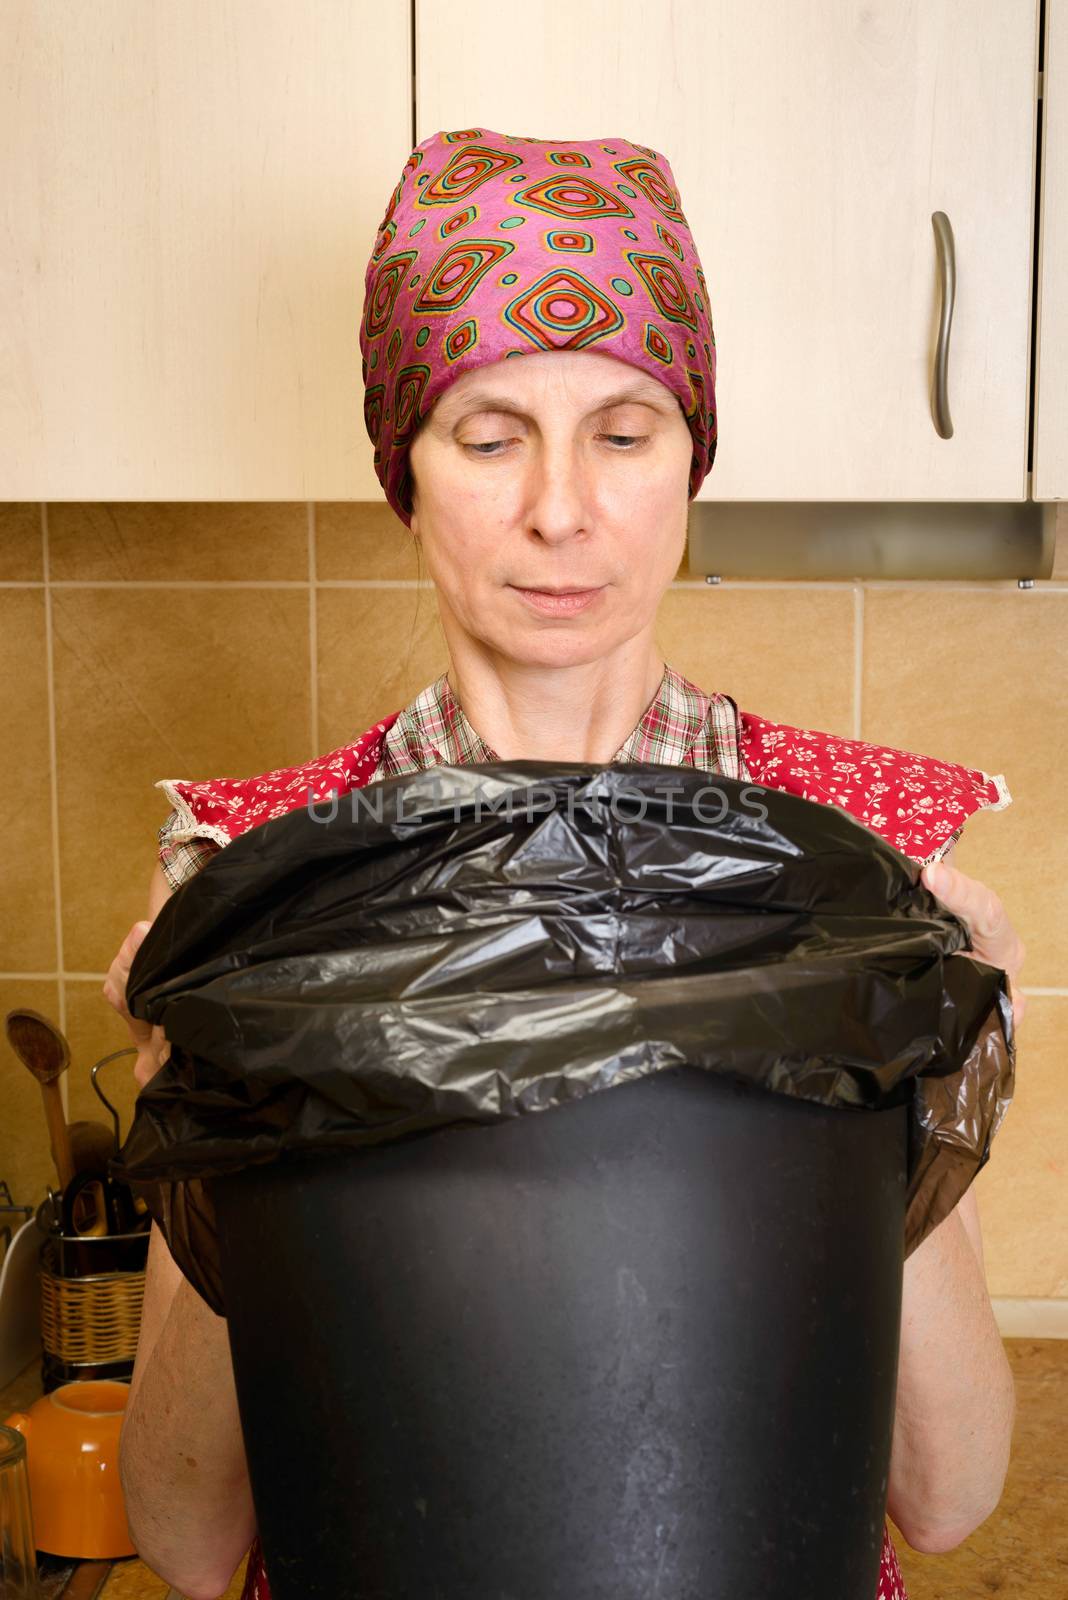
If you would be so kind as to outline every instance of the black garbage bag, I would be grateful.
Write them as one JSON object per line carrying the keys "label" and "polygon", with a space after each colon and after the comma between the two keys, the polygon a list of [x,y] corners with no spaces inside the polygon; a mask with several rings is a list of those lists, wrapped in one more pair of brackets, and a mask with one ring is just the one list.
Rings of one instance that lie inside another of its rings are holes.
{"label": "black garbage bag", "polygon": [[1005,974],[967,955],[967,930],[921,886],[916,865],[842,810],[689,769],[656,765],[600,767],[529,763],[440,768],[358,790],[334,807],[300,808],[239,836],[170,899],[139,949],[127,987],[132,1014],[164,1025],[172,1057],[138,1097],[134,1121],[113,1170],[143,1192],[180,1268],[227,1324],[253,1498],[273,1600],[364,1600],[432,1594],[443,1600],[791,1600],[874,1600],[892,1441],[904,1254],[949,1212],[982,1164],[1011,1092],[1014,1042]]}
{"label": "black garbage bag", "polygon": [[434,768],[294,810],[240,835],[171,896],[138,949],[126,989],[131,1014],[164,1027],[171,1058],[138,1095],[132,1125],[110,1172],[144,1196],[177,1264],[215,1312],[226,1314],[210,1179],[252,1167],[370,1147],[442,1129],[541,1113],[681,1064],[859,1116],[907,1104],[909,1131],[906,1255],[949,1213],[985,1162],[1012,1093],[1015,1046],[1006,974],[970,956],[967,929],[922,886],[917,865],[844,810],[695,769],[653,764],[571,765],[534,761]]}

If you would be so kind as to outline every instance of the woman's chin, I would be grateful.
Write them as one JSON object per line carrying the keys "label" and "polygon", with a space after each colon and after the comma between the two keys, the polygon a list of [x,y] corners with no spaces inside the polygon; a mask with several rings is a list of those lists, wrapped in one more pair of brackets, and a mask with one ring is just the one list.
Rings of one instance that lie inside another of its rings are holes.
{"label": "woman's chin", "polygon": [[519,630],[496,643],[501,655],[520,665],[551,668],[582,665],[598,661],[610,652],[615,641],[605,639],[603,630],[584,629],[578,620],[568,625],[555,627],[550,633],[546,630]]}

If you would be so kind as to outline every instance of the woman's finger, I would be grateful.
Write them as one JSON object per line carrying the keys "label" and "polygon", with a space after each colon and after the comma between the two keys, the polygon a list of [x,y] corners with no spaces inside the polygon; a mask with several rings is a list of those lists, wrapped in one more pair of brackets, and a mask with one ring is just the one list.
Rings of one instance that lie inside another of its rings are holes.
{"label": "woman's finger", "polygon": [[109,986],[124,998],[126,985],[135,955],[151,925],[150,921],[142,920],[133,925],[123,941],[110,966],[105,984],[105,991]]}
{"label": "woman's finger", "polygon": [[131,1016],[126,1000],[126,991],[129,974],[137,951],[151,925],[150,921],[141,921],[133,925],[112,962],[102,987],[104,995],[126,1022],[131,1038],[137,1050],[133,1073],[136,1082],[141,1088],[152,1079],[169,1057],[171,1044],[165,1037],[162,1026]]}
{"label": "woman's finger", "polygon": [[[1001,968],[1006,972],[1007,990],[1012,1006],[1014,1032],[1018,1027],[1023,1018],[1027,1003],[1025,994],[1017,986],[1013,980],[1012,974],[1007,969]],[[970,952],[958,951],[952,953],[952,957],[967,956]]]}
{"label": "woman's finger", "polygon": [[129,975],[135,955],[152,923],[142,920],[132,926],[110,965],[102,989],[105,996],[114,1007],[132,1023],[137,1019],[131,1019],[126,1004],[126,992]]}
{"label": "woman's finger", "polygon": [[1022,1019],[1027,1001],[1019,986],[1019,976],[1026,953],[1023,941],[1009,919],[1000,897],[988,886],[942,861],[923,870],[924,885],[955,915],[968,927],[972,955],[1006,973],[1013,1010],[1014,1028]]}
{"label": "woman's finger", "polygon": [[135,1080],[141,1088],[151,1080],[165,1063],[170,1053],[170,1042],[164,1036],[162,1026],[154,1025],[151,1030],[151,1037],[147,1046],[140,1049],[135,1061],[134,1070]]}
{"label": "woman's finger", "polygon": [[975,951],[981,958],[1006,969],[1022,960],[1023,944],[1008,917],[1001,899],[989,886],[944,863],[937,863],[924,869],[924,884],[948,909],[965,922]]}

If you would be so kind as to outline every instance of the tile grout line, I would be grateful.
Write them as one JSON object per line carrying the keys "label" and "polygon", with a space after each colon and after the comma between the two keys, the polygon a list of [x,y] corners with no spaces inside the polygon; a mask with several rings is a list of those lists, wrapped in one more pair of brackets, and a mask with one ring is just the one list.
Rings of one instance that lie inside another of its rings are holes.
{"label": "tile grout line", "polygon": [[[1036,580],[1036,588],[1021,592],[1014,580],[981,580],[957,583],[945,580],[895,579],[722,579],[717,585],[710,585],[702,578],[672,580],[667,588],[674,591],[711,592],[767,590],[772,591],[817,590],[844,591],[859,585],[861,589],[928,590],[943,593],[993,593],[1030,598],[1048,594],[1068,594],[1068,580]],[[118,582],[113,580],[56,580],[48,586],[54,589],[116,589],[126,591],[142,589],[242,590],[296,589],[309,587],[309,580],[236,580],[216,579],[194,580],[130,580]],[[433,589],[433,581],[394,579],[315,579],[316,587],[364,589]],[[45,586],[38,580],[0,580],[0,589],[39,589]]]}
{"label": "tile grout line", "polygon": [[[46,683],[49,751],[51,834],[54,887],[55,943],[57,962],[58,1027],[65,1038],[67,1033],[65,984],[60,975],[64,969],[60,859],[56,714],[55,709],[54,632],[53,625],[47,502],[40,502],[41,544],[45,624]],[[64,1116],[69,1123],[69,1071],[60,1075],[60,1089]]]}
{"label": "tile grout line", "polygon": [[317,559],[315,502],[307,502],[309,621],[310,678],[310,723],[311,749],[310,760],[316,760],[319,754],[318,735],[319,714],[318,710],[317,621]]}
{"label": "tile grout line", "polygon": [[862,701],[864,637],[865,615],[865,599],[863,585],[859,583],[854,585],[854,674],[853,691],[854,725],[853,737],[859,740],[861,736],[863,710]]}

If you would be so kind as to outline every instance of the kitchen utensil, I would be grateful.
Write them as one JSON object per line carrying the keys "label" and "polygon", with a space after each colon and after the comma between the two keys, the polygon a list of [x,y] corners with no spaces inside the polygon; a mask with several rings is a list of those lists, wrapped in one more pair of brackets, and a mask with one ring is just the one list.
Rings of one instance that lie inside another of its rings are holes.
{"label": "kitchen utensil", "polygon": [[[113,1562],[109,1560],[101,1561],[83,1561],[75,1567],[61,1594],[60,1600],[95,1600],[101,1595],[113,1569]],[[167,1597],[176,1595],[177,1591],[170,1589]],[[184,1600],[179,1595],[176,1600]]]}
{"label": "kitchen utensil", "polygon": [[140,1214],[135,1210],[133,1197],[127,1184],[106,1177],[100,1180],[102,1188],[108,1234],[122,1234],[137,1227],[140,1221]]}
{"label": "kitchen utensil", "polygon": [[116,1182],[88,1168],[84,1173],[77,1173],[67,1186],[62,1199],[62,1229],[65,1234],[75,1234],[79,1238],[99,1238],[103,1234],[125,1234],[136,1227],[139,1219],[128,1184]]}
{"label": "kitchen utensil", "polygon": [[[143,1269],[152,1219],[149,1212],[126,1211],[126,1225],[117,1233],[113,1227],[105,1234],[69,1234],[64,1226],[64,1193],[50,1187],[47,1198],[37,1207],[37,1226],[47,1242],[42,1254],[42,1273],[47,1269],[57,1278],[99,1277],[110,1272],[133,1272]],[[93,1215],[93,1202],[86,1197],[85,1206]],[[107,1217],[107,1197],[104,1197],[104,1213]],[[72,1372],[63,1376],[79,1376]]]}
{"label": "kitchen utensil", "polygon": [[6,1419],[8,1428],[17,1430],[26,1440],[30,1497],[33,1505],[35,1547],[53,1554],[84,1559],[119,1558],[137,1553],[129,1537],[118,1465],[120,1431],[130,1384],[109,1378],[65,1383],[39,1398],[26,1412],[16,1412]]}
{"label": "kitchen utensil", "polygon": [[[111,1153],[116,1155],[122,1143],[118,1111],[105,1094],[98,1080],[101,1069],[112,1061],[127,1056],[137,1056],[136,1046],[129,1046],[110,1053],[94,1064],[90,1071],[92,1087],[100,1100],[111,1114],[114,1130],[114,1149]],[[109,1178],[115,1189],[127,1227],[136,1228],[140,1218],[148,1218],[147,1202],[140,1196],[133,1196],[128,1185],[120,1180]]]}
{"label": "kitchen utensil", "polygon": [[79,1120],[68,1125],[68,1132],[75,1174],[90,1169],[98,1171],[102,1175],[106,1173],[107,1163],[117,1152],[118,1147],[114,1131],[101,1121]]}
{"label": "kitchen utensil", "polygon": [[59,1081],[70,1062],[69,1046],[64,1036],[49,1019],[34,1010],[22,1008],[9,1011],[6,1016],[6,1033],[12,1048],[41,1084],[45,1113],[49,1131],[52,1155],[61,1184],[64,1188],[75,1174]]}
{"label": "kitchen utensil", "polygon": [[63,1233],[83,1237],[105,1235],[108,1231],[108,1221],[102,1181],[97,1174],[90,1170],[74,1176],[63,1190],[62,1213]]}
{"label": "kitchen utensil", "polygon": [[111,1219],[110,1232],[121,1234],[136,1230],[142,1226],[150,1226],[151,1220],[146,1205],[139,1208],[129,1186],[121,1181],[108,1178],[105,1197]]}
{"label": "kitchen utensil", "polygon": [[131,1045],[114,1051],[97,1061],[90,1070],[91,1083],[95,1093],[111,1114],[114,1131],[116,1149],[121,1147],[120,1123],[118,1111],[104,1093],[98,1080],[101,1069],[113,1061],[123,1057],[136,1056],[138,1052],[135,1046]]}

